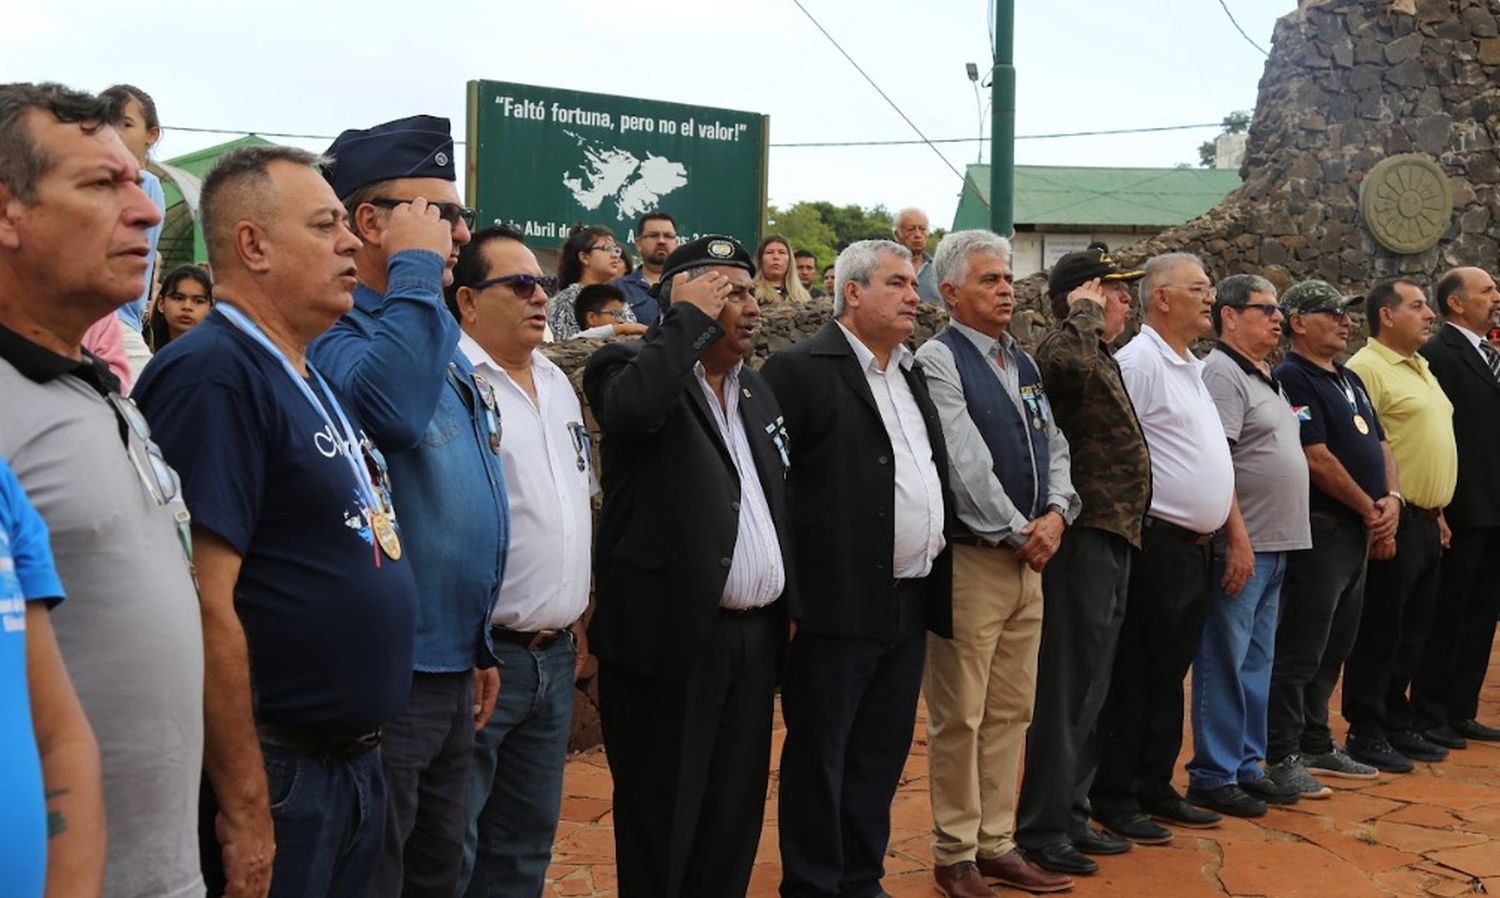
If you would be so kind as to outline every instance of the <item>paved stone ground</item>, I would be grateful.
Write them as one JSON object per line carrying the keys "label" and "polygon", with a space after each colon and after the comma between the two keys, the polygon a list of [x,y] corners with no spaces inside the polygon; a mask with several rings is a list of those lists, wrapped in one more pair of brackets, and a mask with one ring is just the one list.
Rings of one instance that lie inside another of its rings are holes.
{"label": "paved stone ground", "polygon": [[[1470,894],[1500,894],[1500,746],[1475,743],[1439,764],[1419,764],[1415,773],[1360,782],[1324,780],[1336,790],[1330,800],[1304,801],[1254,821],[1229,819],[1217,830],[1178,831],[1175,841],[1165,847],[1137,847],[1125,855],[1101,859],[1100,873],[1077,879],[1072,895],[1123,898],[1261,896],[1272,898],[1381,898],[1387,896],[1452,898]],[[565,798],[547,896],[614,896],[616,892],[610,807],[611,781],[602,749],[593,749],[570,758],[565,778]],[[893,831],[884,886],[896,898],[937,895],[931,884],[925,716],[919,717],[913,747],[892,812]],[[780,877],[773,770],[765,826],[749,895],[774,897]],[[1500,651],[1496,651],[1483,697],[1481,719],[1500,723]],[[783,733],[778,719],[772,759],[778,757]]]}

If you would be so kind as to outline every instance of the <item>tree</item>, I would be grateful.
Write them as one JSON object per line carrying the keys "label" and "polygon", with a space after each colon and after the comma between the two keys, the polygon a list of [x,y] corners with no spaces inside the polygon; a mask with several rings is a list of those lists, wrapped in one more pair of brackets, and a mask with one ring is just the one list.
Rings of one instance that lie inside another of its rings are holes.
{"label": "tree", "polygon": [[824,201],[802,201],[784,209],[768,206],[764,233],[775,233],[787,237],[794,249],[806,249],[815,253],[820,266],[830,264],[841,249],[858,240],[875,238],[890,239],[893,231],[892,214],[880,205],[867,209],[855,204],[840,206]]}
{"label": "tree", "polygon": [[[1221,121],[1221,134],[1236,134],[1245,132],[1251,123],[1252,111],[1241,110],[1232,112]],[[1209,168],[1213,167],[1216,161],[1217,151],[1217,140],[1210,140],[1201,144],[1198,150],[1201,166]]]}

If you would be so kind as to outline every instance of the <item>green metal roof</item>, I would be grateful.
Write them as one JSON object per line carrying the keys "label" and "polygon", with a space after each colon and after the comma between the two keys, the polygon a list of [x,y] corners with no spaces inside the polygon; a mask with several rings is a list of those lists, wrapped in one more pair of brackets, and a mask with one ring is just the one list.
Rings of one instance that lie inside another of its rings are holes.
{"label": "green metal roof", "polygon": [[[1213,207],[1242,183],[1238,171],[1200,168],[1108,168],[1017,165],[1015,169],[1014,221],[1016,225],[1125,226],[1170,226],[1184,223]],[[990,165],[970,163],[953,225],[954,229],[981,228],[989,226]]]}

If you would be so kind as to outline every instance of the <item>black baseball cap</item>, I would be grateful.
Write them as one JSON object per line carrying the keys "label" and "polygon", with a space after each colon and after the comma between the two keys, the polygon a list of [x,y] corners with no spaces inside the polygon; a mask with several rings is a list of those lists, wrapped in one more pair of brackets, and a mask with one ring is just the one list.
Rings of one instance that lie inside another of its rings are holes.
{"label": "black baseball cap", "polygon": [[1053,297],[1064,296],[1081,285],[1096,278],[1107,281],[1132,282],[1142,278],[1144,271],[1122,267],[1110,254],[1106,244],[1097,241],[1090,244],[1086,250],[1064,254],[1051,269],[1048,281],[1048,296]]}

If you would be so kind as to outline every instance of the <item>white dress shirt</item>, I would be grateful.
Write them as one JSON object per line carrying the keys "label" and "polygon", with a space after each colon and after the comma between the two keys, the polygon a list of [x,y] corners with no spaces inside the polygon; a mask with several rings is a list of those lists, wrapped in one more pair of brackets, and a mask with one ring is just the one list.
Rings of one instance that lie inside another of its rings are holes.
{"label": "white dress shirt", "polygon": [[1210,533],[1222,527],[1229,515],[1235,483],[1232,459],[1218,410],[1202,378],[1203,361],[1180,355],[1149,325],[1143,325],[1140,333],[1116,354],[1126,389],[1134,405],[1150,452],[1153,490],[1149,515],[1198,533]]}
{"label": "white dress shirt", "polygon": [[738,476],[740,486],[737,531],[731,565],[720,600],[720,607],[733,610],[745,610],[767,605],[779,598],[785,584],[785,571],[778,538],[738,407],[740,396],[739,374],[744,363],[737,363],[724,377],[723,388],[725,399],[722,407],[700,361],[694,367],[695,377],[706,398]]}
{"label": "white dress shirt", "polygon": [[1452,327],[1465,337],[1478,355],[1487,368],[1489,363],[1485,352],[1481,347],[1481,340],[1484,338],[1479,334],[1469,329],[1456,324],[1450,320],[1445,322],[1445,326]]}
{"label": "white dress shirt", "polygon": [[937,472],[924,420],[903,372],[911,369],[916,356],[903,344],[897,344],[884,370],[880,369],[876,356],[841,322],[837,322],[854,353],[870,387],[891,445],[895,468],[893,576],[900,579],[925,577],[930,573],[933,561],[946,545],[943,534],[944,512],[941,482]]}
{"label": "white dress shirt", "polygon": [[505,574],[491,618],[492,625],[526,633],[568,627],[583,615],[589,596],[592,529],[590,497],[597,490],[588,438],[579,402],[566,374],[538,351],[531,355],[537,403],[465,332],[458,345],[479,374],[493,385],[502,428],[501,451],[510,511],[510,529]]}

